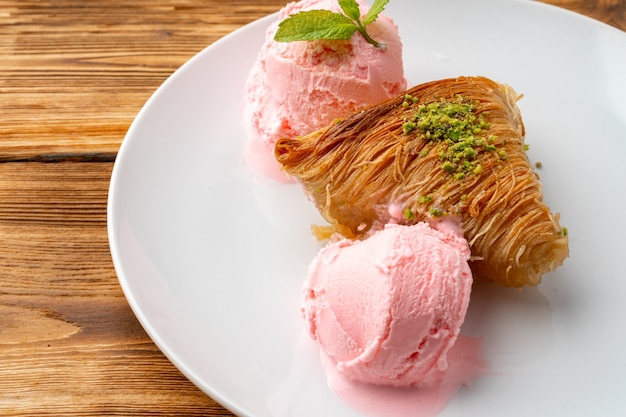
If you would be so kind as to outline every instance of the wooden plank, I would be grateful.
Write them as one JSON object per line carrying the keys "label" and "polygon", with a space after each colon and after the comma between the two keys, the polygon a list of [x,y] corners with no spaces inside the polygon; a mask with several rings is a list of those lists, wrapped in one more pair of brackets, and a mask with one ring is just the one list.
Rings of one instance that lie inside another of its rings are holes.
{"label": "wooden plank", "polygon": [[626,32],[626,0],[541,0],[544,2],[576,12],[600,21]]}
{"label": "wooden plank", "polygon": [[205,395],[182,375],[156,347],[135,318],[121,290],[114,271],[108,245],[106,223],[106,203],[112,163],[0,163],[0,416],[170,415],[174,416],[231,415]]}
{"label": "wooden plank", "polygon": [[130,124],[144,103],[166,78],[191,57],[216,40],[257,18],[276,11],[284,3],[277,1],[204,1],[186,0],[150,1],[146,0],[128,1],[44,1],[22,0],[0,2],[0,159],[56,153],[95,152],[115,154]]}

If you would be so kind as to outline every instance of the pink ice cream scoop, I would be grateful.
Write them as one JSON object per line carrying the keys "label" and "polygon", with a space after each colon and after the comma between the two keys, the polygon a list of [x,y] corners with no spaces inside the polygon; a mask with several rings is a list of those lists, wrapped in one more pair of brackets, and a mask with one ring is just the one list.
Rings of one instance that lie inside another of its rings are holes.
{"label": "pink ice cream scoop", "polygon": [[323,351],[345,378],[367,383],[400,386],[429,384],[438,372],[447,369],[447,352],[454,344],[464,320],[470,297],[472,277],[468,263],[470,252],[467,242],[454,227],[433,228],[424,222],[412,226],[390,225],[362,241],[342,240],[325,246],[309,267],[309,275],[304,287],[305,300],[302,310],[311,336],[318,341]]}
{"label": "pink ice cream scoop", "polygon": [[[405,90],[407,83],[404,76],[401,42],[396,24],[386,15],[380,15],[376,21],[366,27],[372,38],[387,45],[387,49],[376,48],[365,40],[359,33],[355,33],[349,41],[339,40],[326,40],[286,42],[277,42],[273,39],[279,23],[290,15],[304,10],[323,9],[339,12],[340,8],[336,0],[303,0],[287,4],[279,13],[278,19],[268,27],[264,44],[246,82],[246,91],[242,109],[242,117],[248,138],[244,159],[253,170],[277,179],[285,178],[273,156],[274,143],[280,138],[304,135],[330,124],[335,119],[347,116],[359,109],[397,95]],[[358,0],[363,16],[370,7]]]}

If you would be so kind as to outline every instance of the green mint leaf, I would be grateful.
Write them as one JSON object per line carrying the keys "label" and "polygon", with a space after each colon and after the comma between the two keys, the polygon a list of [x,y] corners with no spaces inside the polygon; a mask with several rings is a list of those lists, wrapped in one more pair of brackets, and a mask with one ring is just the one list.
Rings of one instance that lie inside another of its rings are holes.
{"label": "green mint leaf", "polygon": [[349,40],[357,29],[356,25],[347,16],[327,10],[311,10],[297,13],[290,16],[279,23],[278,29],[275,34],[274,39],[279,42],[306,41],[321,39],[334,39]]}
{"label": "green mint leaf", "polygon": [[273,40],[280,42],[307,41],[321,39],[349,40],[357,30],[366,40],[377,48],[386,49],[386,44],[377,42],[369,36],[365,27],[376,20],[390,0],[375,0],[373,5],[366,14],[365,19],[361,22],[360,10],[357,0],[337,0],[340,7],[345,14],[337,13],[327,10],[312,10],[299,12],[288,17],[279,24]]}
{"label": "green mint leaf", "polygon": [[367,25],[375,21],[388,3],[390,0],[375,0],[374,3],[366,15],[363,21],[363,25]]}
{"label": "green mint leaf", "polygon": [[361,16],[359,6],[356,0],[338,0],[339,5],[345,14],[347,16],[356,22],[360,22]]}

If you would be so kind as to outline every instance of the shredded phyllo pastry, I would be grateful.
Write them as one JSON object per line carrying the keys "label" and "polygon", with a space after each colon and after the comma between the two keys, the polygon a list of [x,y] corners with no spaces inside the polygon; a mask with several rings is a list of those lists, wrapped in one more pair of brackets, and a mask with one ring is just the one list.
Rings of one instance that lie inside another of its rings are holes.
{"label": "shredded phyllo pastry", "polygon": [[451,216],[460,217],[464,234],[472,250],[472,268],[475,278],[493,281],[505,286],[519,287],[538,284],[543,274],[560,266],[568,255],[567,229],[560,227],[558,214],[553,215],[543,201],[540,182],[527,157],[524,125],[516,103],[520,97],[512,88],[483,77],[460,77],[435,81],[413,87],[403,95],[366,109],[306,136],[276,142],[275,155],[284,170],[300,182],[330,226],[313,228],[318,237],[327,238],[337,233],[352,239],[363,238],[389,222],[408,224]]}

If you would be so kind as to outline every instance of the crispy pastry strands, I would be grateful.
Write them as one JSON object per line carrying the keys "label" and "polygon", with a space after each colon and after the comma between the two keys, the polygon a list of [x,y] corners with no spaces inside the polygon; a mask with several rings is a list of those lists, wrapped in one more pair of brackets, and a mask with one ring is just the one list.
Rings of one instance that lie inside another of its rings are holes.
{"label": "crispy pastry strands", "polygon": [[[363,238],[389,221],[411,224],[443,215],[459,216],[473,255],[472,268],[475,278],[493,281],[504,286],[520,287],[539,284],[543,274],[558,267],[568,255],[568,238],[558,221],[558,215],[552,215],[542,198],[541,185],[528,160],[524,148],[524,126],[516,101],[520,98],[513,89],[483,77],[461,77],[435,81],[413,87],[406,92],[420,104],[424,104],[462,97],[465,102],[475,103],[474,114],[490,124],[485,134],[491,135],[491,150],[477,149],[476,162],[481,166],[459,179],[442,168],[441,154],[445,152],[444,144],[427,140],[420,128],[408,133],[402,129],[411,110],[406,108],[404,95],[368,108],[354,115],[304,137],[278,140],[275,147],[276,158],[286,172],[299,180],[323,216],[330,224],[330,231],[317,228],[318,237],[328,237],[335,231],[349,238]],[[399,219],[390,217],[391,208],[398,209],[406,215]]]}

